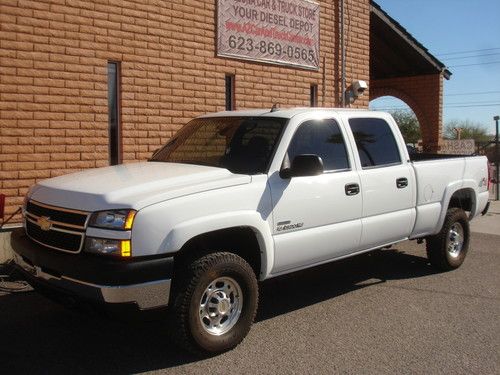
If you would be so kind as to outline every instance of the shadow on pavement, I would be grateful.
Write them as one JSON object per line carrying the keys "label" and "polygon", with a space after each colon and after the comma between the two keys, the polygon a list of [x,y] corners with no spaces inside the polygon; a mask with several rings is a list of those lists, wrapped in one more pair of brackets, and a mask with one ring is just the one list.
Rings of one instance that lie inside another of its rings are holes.
{"label": "shadow on pavement", "polygon": [[256,321],[262,321],[362,288],[377,284],[383,283],[387,280],[398,280],[416,278],[430,275],[437,272],[428,263],[427,258],[407,254],[396,249],[391,249],[372,252],[309,269],[262,282],[260,293],[260,305]]}
{"label": "shadow on pavement", "polygon": [[[127,323],[77,313],[53,303],[33,292],[0,295],[0,365],[4,373],[133,373],[173,367],[199,360],[175,347],[166,330],[162,330],[161,321],[141,323],[137,322]],[[392,279],[405,279],[425,276],[434,273],[425,259],[394,250],[386,250],[363,255],[266,281],[261,286],[261,300],[256,323],[353,291]]]}

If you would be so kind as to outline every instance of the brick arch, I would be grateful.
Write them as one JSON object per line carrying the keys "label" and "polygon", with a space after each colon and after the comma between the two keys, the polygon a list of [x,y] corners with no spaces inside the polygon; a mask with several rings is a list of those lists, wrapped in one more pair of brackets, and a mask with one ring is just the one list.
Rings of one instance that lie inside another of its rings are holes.
{"label": "brick arch", "polygon": [[427,122],[424,112],[420,108],[416,102],[409,95],[402,91],[394,88],[388,87],[381,87],[383,88],[378,88],[370,90],[370,102],[384,96],[391,96],[399,99],[406,103],[411,109],[415,114],[419,123],[419,126],[422,127],[421,123],[422,124]]}
{"label": "brick arch", "polygon": [[383,96],[393,96],[405,102],[414,112],[419,122],[421,130],[424,151],[429,152],[435,152],[439,151],[442,140],[442,93],[443,87],[441,74],[433,74],[429,75],[372,80],[370,90],[370,101]]}

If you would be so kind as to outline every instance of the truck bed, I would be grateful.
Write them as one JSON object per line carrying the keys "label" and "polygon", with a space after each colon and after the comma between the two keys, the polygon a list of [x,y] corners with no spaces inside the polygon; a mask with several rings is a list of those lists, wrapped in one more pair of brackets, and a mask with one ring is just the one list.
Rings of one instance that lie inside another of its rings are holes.
{"label": "truck bed", "polygon": [[443,204],[449,204],[453,191],[461,189],[469,189],[477,199],[471,206],[470,219],[482,211],[487,203],[488,198],[487,183],[487,161],[485,156],[464,155],[429,154],[414,154],[410,156],[416,179],[416,204],[417,212],[416,223],[411,238],[434,234],[441,227],[444,216]]}

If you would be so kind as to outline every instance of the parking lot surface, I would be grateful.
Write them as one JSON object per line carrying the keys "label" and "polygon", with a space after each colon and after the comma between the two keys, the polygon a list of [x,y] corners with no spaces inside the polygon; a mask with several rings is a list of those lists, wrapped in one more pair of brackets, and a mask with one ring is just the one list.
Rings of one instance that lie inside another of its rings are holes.
{"label": "parking lot surface", "polygon": [[4,374],[19,373],[109,373],[230,374],[350,373],[355,374],[410,373],[498,374],[500,370],[500,235],[473,233],[469,255],[460,270],[446,273],[435,273],[425,259],[425,247],[414,242],[404,242],[389,249],[359,256],[264,282],[261,286],[261,299],[257,319],[248,337],[235,350],[210,358],[194,357],[177,349],[160,321],[145,323],[120,322],[68,310],[34,293],[0,293],[0,372]]}

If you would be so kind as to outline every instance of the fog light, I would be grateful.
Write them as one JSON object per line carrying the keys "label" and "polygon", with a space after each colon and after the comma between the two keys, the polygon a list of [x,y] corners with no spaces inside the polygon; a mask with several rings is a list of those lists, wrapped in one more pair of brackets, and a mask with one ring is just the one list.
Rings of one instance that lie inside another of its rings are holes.
{"label": "fog light", "polygon": [[105,255],[119,256],[124,257],[131,257],[131,251],[130,240],[119,240],[88,237],[86,240],[85,249],[86,252],[91,253]]}
{"label": "fog light", "polygon": [[122,240],[121,243],[121,256],[124,257],[130,257],[131,255],[131,251],[130,240]]}

